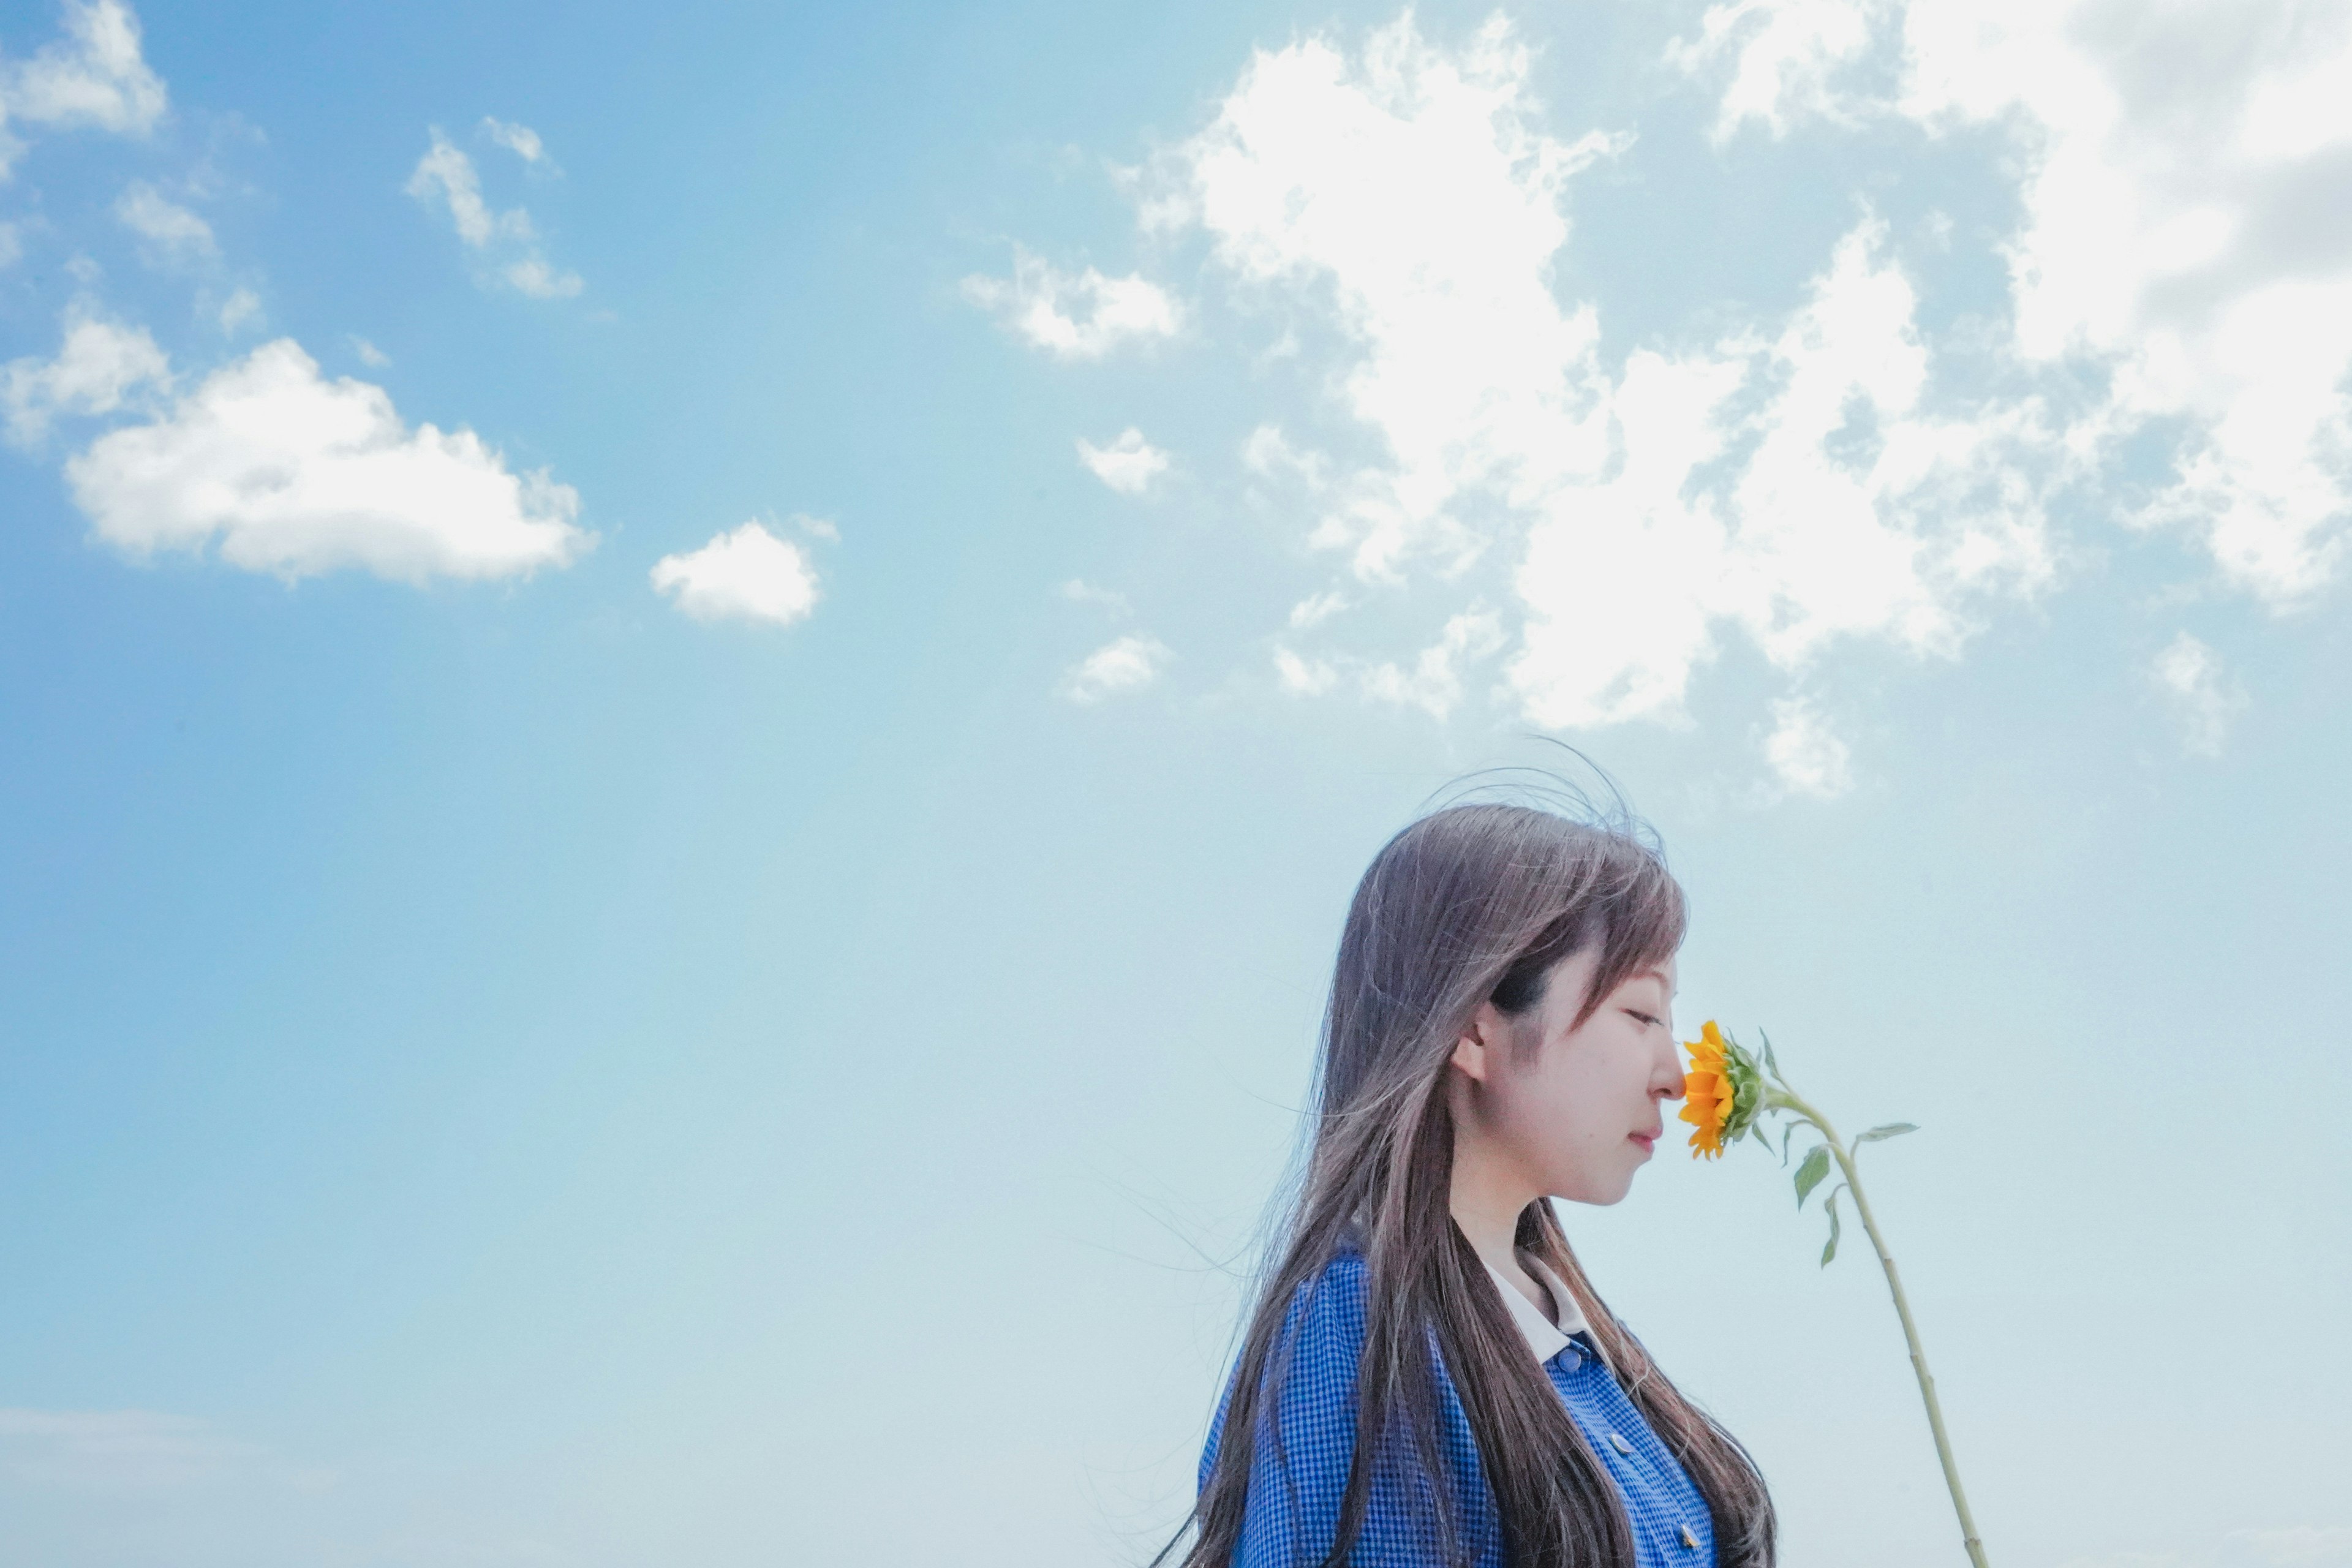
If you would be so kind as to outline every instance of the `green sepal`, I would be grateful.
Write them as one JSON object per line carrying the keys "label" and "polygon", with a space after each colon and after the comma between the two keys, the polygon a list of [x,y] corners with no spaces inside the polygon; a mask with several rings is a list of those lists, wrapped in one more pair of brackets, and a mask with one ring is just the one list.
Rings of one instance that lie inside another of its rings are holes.
{"label": "green sepal", "polygon": [[1764,1106],[1766,1096],[1763,1077],[1756,1058],[1738,1044],[1736,1037],[1725,1034],[1725,1074],[1734,1091],[1733,1104],[1721,1132],[1722,1141],[1727,1145],[1743,1136],[1755,1124]]}

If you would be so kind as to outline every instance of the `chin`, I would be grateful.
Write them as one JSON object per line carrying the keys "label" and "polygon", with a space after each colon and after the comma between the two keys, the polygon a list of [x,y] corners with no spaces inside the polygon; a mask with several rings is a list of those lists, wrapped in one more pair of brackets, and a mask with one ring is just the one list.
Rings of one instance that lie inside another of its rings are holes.
{"label": "chin", "polygon": [[1596,1206],[1612,1206],[1621,1202],[1628,1195],[1633,1181],[1633,1173],[1629,1172],[1615,1179],[1580,1183],[1572,1186],[1559,1189],[1555,1194],[1566,1200]]}

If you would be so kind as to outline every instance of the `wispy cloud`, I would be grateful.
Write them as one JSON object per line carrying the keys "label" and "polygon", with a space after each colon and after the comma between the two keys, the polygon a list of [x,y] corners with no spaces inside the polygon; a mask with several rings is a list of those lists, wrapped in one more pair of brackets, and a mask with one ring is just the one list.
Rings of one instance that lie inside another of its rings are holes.
{"label": "wispy cloud", "polygon": [[1074,603],[1091,604],[1122,614],[1127,613],[1131,607],[1127,596],[1118,592],[1089,584],[1081,579],[1073,578],[1063,582],[1056,590],[1062,598]]}
{"label": "wispy cloud", "polygon": [[146,242],[152,253],[172,261],[209,258],[218,254],[213,229],[205,220],[190,209],[166,198],[149,182],[134,181],[120,195],[112,209],[118,220]]}
{"label": "wispy cloud", "polygon": [[1016,246],[1013,278],[968,277],[961,285],[967,300],[999,315],[1013,331],[1033,344],[1066,360],[1098,359],[1124,343],[1171,336],[1181,328],[1181,311],[1172,295],[1138,274],[1111,278],[1090,267],[1076,274],[1063,271]]}
{"label": "wispy cloud", "polygon": [[567,298],[579,294],[585,285],[577,274],[557,268],[544,257],[530,212],[520,206],[502,211],[493,209],[484,196],[479,174],[471,157],[436,127],[430,129],[430,144],[405,184],[406,193],[427,206],[439,205],[449,216],[460,239],[488,264],[488,275],[530,297],[543,299]]}
{"label": "wispy cloud", "polygon": [[537,132],[529,127],[485,116],[481,123],[482,131],[491,141],[513,153],[530,165],[551,164],[542,140]]}
{"label": "wispy cloud", "polygon": [[1853,784],[1850,750],[1811,698],[1793,696],[1774,701],[1771,711],[1772,727],[1764,745],[1765,760],[1781,792],[1825,801],[1849,793]]}
{"label": "wispy cloud", "polygon": [[664,556],[651,570],[650,580],[655,591],[667,596],[677,608],[697,620],[744,619],[787,625],[811,615],[818,599],[819,581],[807,552],[797,543],[778,538],[758,521],[748,521],[734,530],[718,534],[698,550]]}
{"label": "wispy cloud", "polygon": [[37,446],[59,416],[98,416],[135,405],[142,395],[166,388],[172,380],[168,359],[144,327],[132,326],[105,315],[85,300],[69,307],[62,321],[62,343],[54,358],[21,357],[0,367],[0,414],[5,414],[9,438],[20,446]]}
{"label": "wispy cloud", "polygon": [[233,290],[219,305],[215,314],[216,323],[224,335],[234,335],[258,326],[263,322],[265,312],[261,299],[253,289],[240,287]]}
{"label": "wispy cloud", "polygon": [[1170,468],[1171,458],[1167,451],[1150,446],[1139,428],[1130,426],[1107,446],[1097,447],[1081,437],[1076,443],[1080,462],[1108,488],[1124,494],[1139,495],[1147,491],[1156,479]]}
{"label": "wispy cloud", "polygon": [[2252,1551],[2262,1562],[2275,1568],[2338,1568],[2352,1563],[2352,1526],[2318,1527],[2299,1526],[2295,1527],[2240,1530],[2232,1532],[2230,1540]]}
{"label": "wispy cloud", "polygon": [[1064,694],[1074,702],[1089,706],[1117,696],[1135,692],[1155,682],[1173,655],[1164,644],[1145,634],[1130,634],[1118,638],[1091,653],[1070,671],[1064,683]]}
{"label": "wispy cloud", "polygon": [[2242,690],[2228,677],[2215,650],[2185,630],[2158,655],[2151,668],[2154,680],[2170,707],[2180,730],[2184,747],[2194,754],[2214,758],[2221,754],[2230,726],[2248,701]]}
{"label": "wispy cloud", "polygon": [[258,1446],[233,1438],[203,1420],[147,1411],[66,1411],[0,1408],[0,1472],[17,1481],[110,1490],[183,1486],[252,1471],[263,1466],[268,1453]]}

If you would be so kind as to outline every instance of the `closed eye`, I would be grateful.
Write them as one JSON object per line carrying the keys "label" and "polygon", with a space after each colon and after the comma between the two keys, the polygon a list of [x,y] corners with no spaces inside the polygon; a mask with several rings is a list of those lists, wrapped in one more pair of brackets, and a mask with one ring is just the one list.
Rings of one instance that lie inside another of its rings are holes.
{"label": "closed eye", "polygon": [[1625,1010],[1628,1014],[1650,1026],[1662,1026],[1662,1020],[1654,1016],[1630,1008]]}

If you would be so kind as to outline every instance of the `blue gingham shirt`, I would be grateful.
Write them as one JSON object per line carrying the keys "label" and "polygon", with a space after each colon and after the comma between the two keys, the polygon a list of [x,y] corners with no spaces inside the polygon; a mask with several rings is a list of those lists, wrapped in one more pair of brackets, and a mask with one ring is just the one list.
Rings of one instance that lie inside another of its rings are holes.
{"label": "blue gingham shirt", "polygon": [[[1355,1440],[1358,1367],[1364,1339],[1368,1267],[1360,1253],[1341,1253],[1294,1300],[1282,1333],[1291,1355],[1275,1407],[1261,1405],[1243,1533],[1230,1568],[1301,1568],[1322,1562],[1334,1539]],[[1566,1290],[1540,1273],[1565,1321],[1555,1328],[1508,1285],[1504,1298],[1538,1356],[1556,1342],[1557,1352],[1542,1358],[1546,1374],[1612,1480],[1631,1525],[1639,1568],[1715,1568],[1714,1544],[1706,1500],[1622,1391],[1584,1332]],[[1354,1568],[1444,1568],[1431,1479],[1385,1461],[1375,1468],[1364,1522],[1348,1561]],[[1442,1450],[1452,1481],[1457,1532],[1466,1563],[1476,1568],[1506,1568],[1499,1519],[1456,1391],[1433,1349]],[[1230,1384],[1211,1428],[1200,1474],[1204,1482],[1216,1455],[1233,1391]],[[1274,1433],[1278,1419],[1284,1463],[1277,1467]]]}

